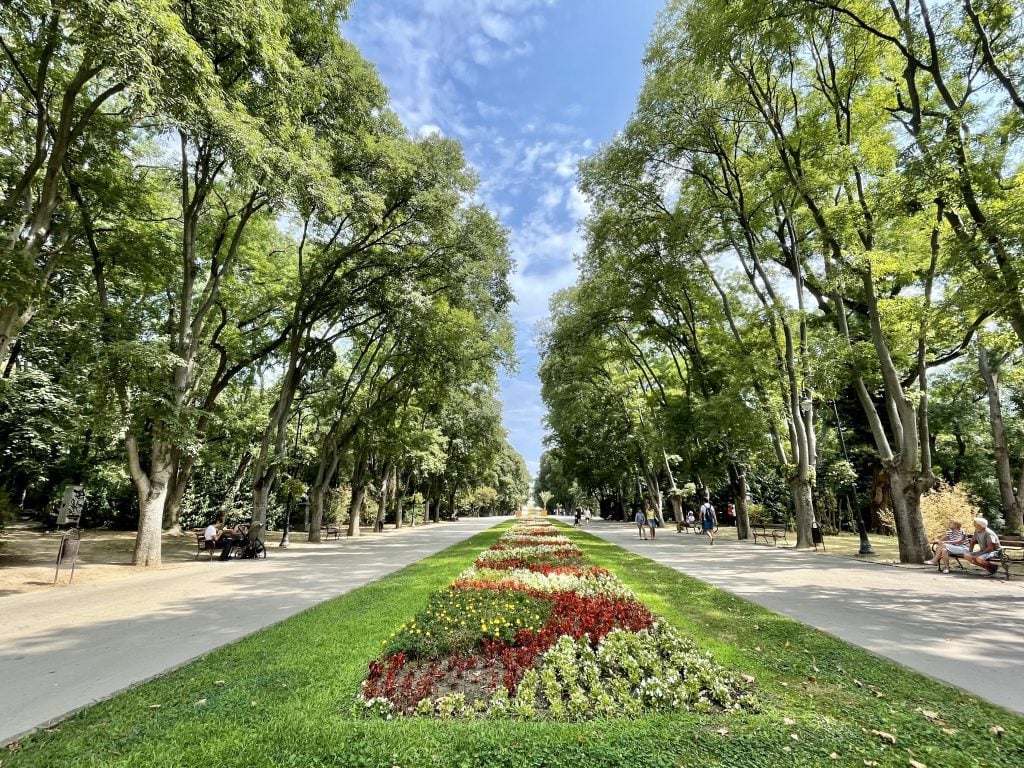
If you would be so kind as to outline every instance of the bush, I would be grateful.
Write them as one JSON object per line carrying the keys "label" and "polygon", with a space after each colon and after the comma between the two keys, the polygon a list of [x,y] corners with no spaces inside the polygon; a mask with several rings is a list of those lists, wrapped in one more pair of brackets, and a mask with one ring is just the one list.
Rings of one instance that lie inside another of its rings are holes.
{"label": "bush", "polygon": [[948,528],[951,520],[959,521],[968,534],[972,531],[971,520],[982,512],[961,485],[946,484],[920,497],[920,506],[926,532],[930,540],[940,538]]}

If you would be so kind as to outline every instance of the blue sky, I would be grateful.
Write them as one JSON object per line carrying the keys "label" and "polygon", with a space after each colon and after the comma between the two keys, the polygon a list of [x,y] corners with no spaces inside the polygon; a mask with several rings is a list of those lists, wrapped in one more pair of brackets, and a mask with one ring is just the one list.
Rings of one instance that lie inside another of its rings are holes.
{"label": "blue sky", "polygon": [[512,282],[518,301],[512,312],[516,327],[520,371],[502,379],[505,427],[535,475],[542,447],[544,409],[537,377],[536,327],[546,314],[549,296],[575,281],[573,255],[583,248],[578,226],[588,207],[576,186],[576,165],[625,125],[641,86],[643,51],[662,0],[355,0],[343,31],[377,67],[400,117],[414,134],[436,131],[460,141],[481,179],[480,196],[508,229],[513,256],[519,266]]}

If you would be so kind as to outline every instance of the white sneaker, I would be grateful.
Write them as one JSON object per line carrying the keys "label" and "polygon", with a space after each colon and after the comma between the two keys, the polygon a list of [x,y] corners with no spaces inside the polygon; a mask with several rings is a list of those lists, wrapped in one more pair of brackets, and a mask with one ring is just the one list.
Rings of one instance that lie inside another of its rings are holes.
{"label": "white sneaker", "polygon": [[943,568],[942,571],[943,574],[949,574],[950,572],[949,568]]}
{"label": "white sneaker", "polygon": [[933,558],[932,560],[928,560],[923,563],[926,565],[936,565],[938,564]]}

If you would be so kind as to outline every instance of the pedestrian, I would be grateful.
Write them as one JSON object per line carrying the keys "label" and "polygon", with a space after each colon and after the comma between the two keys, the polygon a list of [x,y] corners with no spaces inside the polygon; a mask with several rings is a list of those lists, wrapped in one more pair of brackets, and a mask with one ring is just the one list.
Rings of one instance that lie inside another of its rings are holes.
{"label": "pedestrian", "polygon": [[647,520],[647,524],[650,532],[650,536],[652,540],[656,538],[656,530],[659,524],[659,522],[656,514],[648,507],[646,512]]}
{"label": "pedestrian", "polygon": [[585,526],[589,526],[592,516],[591,509],[588,507],[584,509],[584,516],[583,518]]}
{"label": "pedestrian", "polygon": [[646,530],[646,516],[643,509],[638,509],[635,516],[635,522],[638,528],[640,537],[645,540],[647,539]]}
{"label": "pedestrian", "polygon": [[703,534],[708,536],[712,546],[714,543],[714,533],[718,526],[717,516],[714,507],[708,499],[700,508],[701,525]]}
{"label": "pedestrian", "polygon": [[574,518],[574,526],[579,527],[581,522],[582,516],[582,510],[578,505],[575,509]]}

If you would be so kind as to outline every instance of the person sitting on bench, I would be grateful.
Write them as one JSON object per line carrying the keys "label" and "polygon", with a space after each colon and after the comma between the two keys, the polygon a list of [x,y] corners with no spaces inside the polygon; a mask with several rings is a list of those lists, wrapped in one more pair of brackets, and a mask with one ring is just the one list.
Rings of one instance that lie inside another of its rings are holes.
{"label": "person sitting on bench", "polygon": [[213,541],[215,548],[223,550],[220,557],[221,560],[229,560],[232,547],[244,543],[245,537],[237,527],[227,531],[223,530],[224,522],[222,518],[217,518],[213,523],[206,527],[204,534],[204,538],[208,541]]}
{"label": "person sitting on bench", "polygon": [[943,538],[929,542],[936,547],[932,559],[925,562],[926,565],[938,565],[942,573],[949,573],[949,555],[962,557],[968,553],[969,543],[969,537],[963,532],[959,521],[950,520],[948,529]]}
{"label": "person sitting on bench", "polygon": [[[986,570],[988,575],[992,576],[998,573],[999,567],[991,564],[989,560],[1000,557],[1000,542],[998,536],[989,528],[987,518],[977,516],[974,520],[975,533],[971,538],[971,544],[967,553],[963,555],[963,559]],[[975,544],[980,549],[976,552],[970,551]]]}

